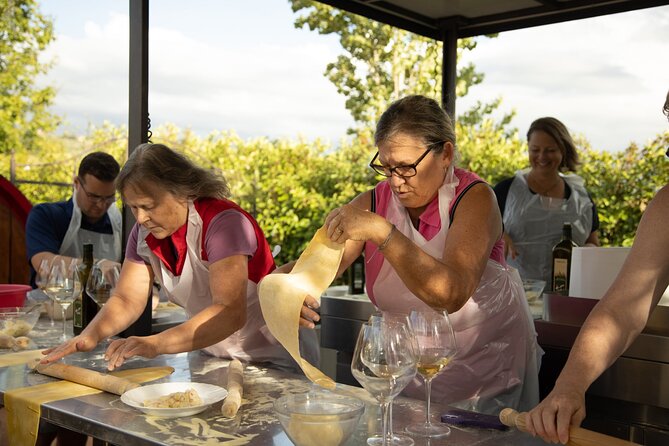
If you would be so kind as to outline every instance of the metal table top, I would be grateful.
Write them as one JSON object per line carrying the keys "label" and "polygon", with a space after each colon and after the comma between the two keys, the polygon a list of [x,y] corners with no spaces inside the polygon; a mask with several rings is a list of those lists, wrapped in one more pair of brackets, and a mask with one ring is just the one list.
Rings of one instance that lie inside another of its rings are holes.
{"label": "metal table top", "polygon": [[[272,410],[274,401],[284,394],[308,392],[314,386],[302,375],[289,373],[260,365],[246,365],[243,403],[235,419],[223,418],[219,403],[196,415],[171,419],[148,416],[122,403],[117,395],[102,393],[52,402],[43,404],[41,414],[44,420],[90,435],[101,440],[120,445],[203,445],[218,444],[241,445],[292,445]],[[228,360],[213,357],[197,352],[160,356],[154,359],[132,358],[123,368],[133,368],[168,365],[175,369],[174,374],[159,381],[186,381],[210,383],[226,387]],[[443,439],[427,441],[416,437],[416,445],[442,445],[458,446],[493,445],[497,446],[540,445],[545,443],[514,430],[504,431],[465,429],[453,427],[451,435]],[[378,404],[363,389],[339,384],[342,391],[356,396],[366,402],[366,409],[356,431],[346,445],[364,445],[368,436],[380,431],[381,422]],[[26,365],[0,367],[0,393],[4,396],[5,390],[57,381],[53,378],[29,372]],[[424,417],[424,401],[400,397],[396,398],[393,410],[394,428],[398,432],[410,423],[422,421]],[[106,363],[103,358],[104,345],[100,345],[92,352],[74,354],[64,359],[66,363],[105,372]],[[48,319],[39,321],[31,336],[40,348],[57,344],[61,326],[57,323],[52,327]],[[434,414],[440,413],[447,406],[432,402]],[[0,349],[0,354],[8,352]]]}

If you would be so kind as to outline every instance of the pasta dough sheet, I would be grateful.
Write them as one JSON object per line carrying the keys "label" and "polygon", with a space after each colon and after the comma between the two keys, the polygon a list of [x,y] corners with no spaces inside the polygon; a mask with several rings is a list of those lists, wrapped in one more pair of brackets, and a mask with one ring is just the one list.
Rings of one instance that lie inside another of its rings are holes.
{"label": "pasta dough sheet", "polygon": [[[7,412],[9,443],[13,446],[35,446],[41,411],[41,405],[48,402],[99,393],[103,391],[68,381],[57,381],[44,384],[9,390],[5,391],[4,402]],[[165,366],[161,367],[153,367],[115,371],[109,374],[119,377],[126,378],[136,383],[141,383],[151,381],[169,375],[175,370],[171,367]]]}
{"label": "pasta dough sheet", "polygon": [[310,295],[320,301],[320,297],[326,288],[331,284],[335,277],[343,255],[344,245],[330,241],[325,230],[322,226],[316,233],[305,250],[301,255],[290,273],[286,274],[279,273],[267,275],[259,284],[259,297],[263,316],[271,333],[281,343],[300,366],[307,377],[313,382],[325,388],[335,389],[335,382],[307,361],[301,357],[299,350],[299,321],[301,309],[306,296]]}

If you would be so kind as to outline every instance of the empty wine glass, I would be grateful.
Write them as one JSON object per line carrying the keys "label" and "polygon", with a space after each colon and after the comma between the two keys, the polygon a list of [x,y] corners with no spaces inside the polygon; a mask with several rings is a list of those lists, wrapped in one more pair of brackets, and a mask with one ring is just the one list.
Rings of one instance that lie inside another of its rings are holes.
{"label": "empty wine glass", "polygon": [[445,368],[455,355],[457,349],[455,334],[447,313],[443,311],[425,310],[421,311],[413,310],[409,316],[410,324],[416,340],[418,351],[417,371],[424,378],[426,389],[426,422],[406,427],[407,432],[424,437],[441,437],[449,434],[450,430],[447,426],[431,423],[430,407],[431,387],[432,379],[440,373]]}
{"label": "empty wine glass", "polygon": [[48,296],[60,305],[63,324],[62,338],[67,339],[66,328],[66,310],[81,291],[81,287],[76,270],[76,262],[74,262],[68,267],[62,259],[57,259],[52,263],[45,290]]}
{"label": "empty wine glass", "polygon": [[120,274],[119,267],[116,265],[106,270],[96,264],[91,269],[86,286],[86,290],[88,294],[96,303],[100,308],[106,303],[116,286]]}
{"label": "empty wine glass", "polygon": [[367,439],[367,444],[374,446],[380,445],[385,446],[390,444],[392,440],[389,434],[389,413],[388,409],[394,397],[400,393],[412,379],[416,371],[416,358],[411,337],[411,333],[406,325],[377,320],[363,324],[359,334],[352,360],[351,367],[352,374],[361,385],[380,402],[382,418],[382,432],[380,436],[373,436]]}

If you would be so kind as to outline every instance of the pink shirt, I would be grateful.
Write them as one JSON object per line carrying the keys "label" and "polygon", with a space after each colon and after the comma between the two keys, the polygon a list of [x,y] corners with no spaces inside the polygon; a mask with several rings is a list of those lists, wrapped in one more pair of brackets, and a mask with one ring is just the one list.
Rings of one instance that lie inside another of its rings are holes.
{"label": "pink shirt", "polygon": [[[420,216],[418,230],[427,240],[431,240],[441,229],[441,217],[439,213],[438,195],[437,195]],[[455,196],[449,206],[449,215],[454,216],[456,206],[469,188],[483,180],[474,173],[455,167],[454,172],[460,183],[455,188]],[[386,217],[388,205],[391,198],[392,190],[387,180],[379,183],[375,188],[376,193],[375,212],[382,217]],[[366,265],[365,269],[367,293],[374,302],[372,289],[384,260],[383,255],[374,255]],[[501,236],[491,250],[489,258],[505,266],[504,253],[504,243]],[[365,256],[368,260],[377,249],[375,244],[367,242],[365,246]]]}

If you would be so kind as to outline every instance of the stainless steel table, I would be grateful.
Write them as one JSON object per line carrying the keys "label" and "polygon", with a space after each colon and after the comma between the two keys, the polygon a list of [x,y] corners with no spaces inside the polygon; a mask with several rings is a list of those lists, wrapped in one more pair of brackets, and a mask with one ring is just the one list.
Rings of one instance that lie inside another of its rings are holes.
{"label": "stainless steel table", "polygon": [[[273,412],[273,402],[283,394],[308,392],[313,386],[303,375],[289,373],[260,365],[249,365],[245,368],[244,401],[235,419],[223,418],[218,404],[195,416],[170,419],[147,416],[122,403],[117,395],[103,393],[46,403],[42,407],[41,415],[44,420],[90,435],[97,439],[119,445],[204,445],[217,444],[240,445],[292,445]],[[226,386],[228,361],[198,352],[160,356],[152,360],[136,358],[129,361],[123,368],[133,368],[168,365],[175,369],[174,374],[161,380],[203,382]],[[545,443],[517,431],[467,430],[454,427],[450,436],[444,439],[428,441],[416,438],[416,445],[444,445],[457,446],[492,445],[498,446],[540,445]],[[366,402],[366,410],[353,436],[346,445],[364,445],[367,437],[380,429],[380,412],[377,405],[363,389],[342,385],[342,390],[355,395]],[[5,390],[56,381],[52,378],[29,372],[25,365],[0,368],[0,393],[4,396]],[[393,409],[395,430],[402,430],[407,424],[422,420],[424,416],[424,403],[418,400],[397,398]],[[104,371],[106,364],[103,358],[103,345],[92,352],[71,355],[64,360],[70,364]],[[57,344],[60,326],[51,327],[49,321],[39,321],[37,329],[31,333],[39,347]],[[439,413],[446,406],[433,403],[434,414]]]}

